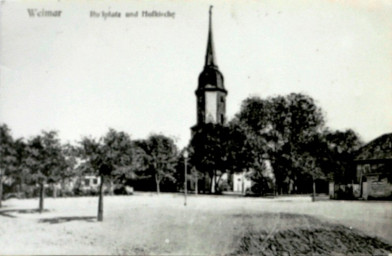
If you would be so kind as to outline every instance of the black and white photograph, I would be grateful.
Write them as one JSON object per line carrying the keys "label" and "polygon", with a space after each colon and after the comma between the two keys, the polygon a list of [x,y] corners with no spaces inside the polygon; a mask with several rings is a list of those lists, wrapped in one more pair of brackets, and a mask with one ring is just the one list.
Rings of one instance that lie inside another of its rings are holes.
{"label": "black and white photograph", "polygon": [[43,0],[0,0],[0,255],[283,255],[392,255],[392,2],[388,0],[243,0],[188,0],[129,0]]}

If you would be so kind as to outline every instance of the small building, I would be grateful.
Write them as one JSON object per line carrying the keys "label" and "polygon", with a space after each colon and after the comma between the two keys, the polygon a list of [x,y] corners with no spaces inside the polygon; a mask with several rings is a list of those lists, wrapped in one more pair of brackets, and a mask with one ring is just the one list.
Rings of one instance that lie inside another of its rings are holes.
{"label": "small building", "polygon": [[252,180],[252,176],[256,175],[257,180],[257,172],[253,169],[240,173],[236,173],[232,174],[233,192],[245,194],[262,194],[268,192],[272,192],[271,183],[275,183],[275,178],[272,166],[270,160],[264,160],[262,164],[262,172],[258,174],[263,177],[264,181],[270,181],[270,183],[266,182],[261,182],[258,188],[255,188],[252,186],[257,185],[256,181]]}
{"label": "small building", "polygon": [[97,191],[99,190],[99,186],[101,182],[100,179],[102,179],[98,176],[92,175],[85,175],[80,178],[80,189],[83,191]]}
{"label": "small building", "polygon": [[244,171],[245,172],[239,173],[234,173],[232,177],[233,177],[233,192],[242,193],[240,194],[245,194],[247,190],[251,190],[252,183],[251,179],[247,176],[248,173]]}
{"label": "small building", "polygon": [[360,149],[354,161],[356,168],[356,174],[357,182],[360,186],[360,197],[364,199],[373,198],[373,199],[390,198],[392,199],[392,133],[385,134],[373,140],[361,148]]}

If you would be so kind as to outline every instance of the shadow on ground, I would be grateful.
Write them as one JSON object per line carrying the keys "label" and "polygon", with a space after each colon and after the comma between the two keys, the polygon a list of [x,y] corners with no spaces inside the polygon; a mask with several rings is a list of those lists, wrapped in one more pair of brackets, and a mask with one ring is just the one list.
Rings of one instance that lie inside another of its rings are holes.
{"label": "shadow on ground", "polygon": [[[11,209],[7,210],[0,210],[0,216],[2,216],[11,218],[15,218],[17,217],[12,214],[25,214],[40,213],[39,210],[40,209]],[[49,210],[45,209],[44,208],[43,212],[49,212]]]}
{"label": "shadow on ground", "polygon": [[48,218],[44,218],[39,220],[40,223],[43,223],[58,224],[73,221],[78,221],[95,222],[96,220],[96,216],[72,216],[70,217],[64,217]]}

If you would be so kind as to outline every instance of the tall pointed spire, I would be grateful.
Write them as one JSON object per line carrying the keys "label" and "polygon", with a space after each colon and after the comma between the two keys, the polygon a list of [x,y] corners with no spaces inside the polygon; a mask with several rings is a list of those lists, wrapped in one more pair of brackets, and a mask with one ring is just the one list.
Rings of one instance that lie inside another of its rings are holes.
{"label": "tall pointed spire", "polygon": [[199,84],[198,89],[201,93],[206,87],[213,88],[221,90],[226,93],[228,92],[224,88],[224,81],[222,73],[220,72],[216,63],[214,48],[212,30],[212,6],[210,6],[209,11],[209,27],[208,34],[207,49],[205,57],[205,64],[203,70],[199,76]]}
{"label": "tall pointed spire", "polygon": [[226,101],[226,97],[228,93],[224,86],[224,79],[223,75],[219,70],[216,64],[212,31],[212,6],[209,7],[209,23],[208,34],[207,49],[205,57],[205,64],[198,78],[198,86],[195,92],[197,101],[197,124],[192,129],[192,137],[199,128],[206,124],[211,122],[216,124],[223,125],[225,124]]}
{"label": "tall pointed spire", "polygon": [[212,32],[212,10],[213,6],[211,4],[209,11],[209,27],[208,38],[206,55],[205,66],[211,66],[215,67],[216,66],[216,62],[215,58],[213,41]]}

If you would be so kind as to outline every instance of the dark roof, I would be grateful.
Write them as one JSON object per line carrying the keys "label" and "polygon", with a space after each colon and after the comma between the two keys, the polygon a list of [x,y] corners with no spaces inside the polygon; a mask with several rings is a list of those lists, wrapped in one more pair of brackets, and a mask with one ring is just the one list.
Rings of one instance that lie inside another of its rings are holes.
{"label": "dark roof", "polygon": [[359,149],[358,153],[355,159],[355,161],[359,161],[380,160],[392,160],[392,133],[388,133],[390,134],[385,134],[373,140]]}
{"label": "dark roof", "polygon": [[209,86],[213,88],[217,88],[223,90],[225,90],[224,85],[224,79],[222,74],[217,68],[210,66],[206,66],[199,76],[199,84],[198,89],[204,89],[208,87]]}

